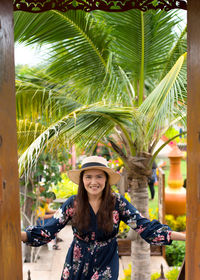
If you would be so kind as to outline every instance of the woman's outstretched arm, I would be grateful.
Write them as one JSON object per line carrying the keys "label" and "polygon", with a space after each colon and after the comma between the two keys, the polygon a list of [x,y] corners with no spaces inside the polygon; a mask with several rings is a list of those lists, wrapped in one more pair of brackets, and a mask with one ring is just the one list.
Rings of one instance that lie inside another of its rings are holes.
{"label": "woman's outstretched arm", "polygon": [[171,234],[171,240],[185,241],[186,239],[186,234],[184,233],[172,231]]}
{"label": "woman's outstretched arm", "polygon": [[21,241],[26,242],[28,241],[27,233],[24,231],[22,232],[21,233]]}

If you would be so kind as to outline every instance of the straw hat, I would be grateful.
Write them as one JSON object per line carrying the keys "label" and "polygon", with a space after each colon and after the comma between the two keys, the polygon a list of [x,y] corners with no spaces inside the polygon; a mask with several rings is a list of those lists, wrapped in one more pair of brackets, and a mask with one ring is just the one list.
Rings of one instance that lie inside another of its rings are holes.
{"label": "straw hat", "polygon": [[112,169],[108,167],[108,163],[106,159],[102,157],[96,156],[91,156],[83,159],[81,168],[77,170],[72,170],[68,171],[68,176],[70,179],[72,181],[77,184],[79,184],[80,173],[85,170],[92,169],[97,169],[105,171],[109,176],[109,181],[110,185],[116,184],[120,179],[120,174],[117,173]]}

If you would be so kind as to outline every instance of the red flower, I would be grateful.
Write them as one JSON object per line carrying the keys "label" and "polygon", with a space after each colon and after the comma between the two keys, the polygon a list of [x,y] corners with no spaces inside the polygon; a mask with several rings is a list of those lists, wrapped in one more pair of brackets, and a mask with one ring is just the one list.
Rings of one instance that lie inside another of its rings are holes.
{"label": "red flower", "polygon": [[168,231],[167,237],[167,241],[170,242],[171,240],[171,231]]}
{"label": "red flower", "polygon": [[42,230],[41,231],[41,235],[44,237],[49,238],[50,236]]}
{"label": "red flower", "polygon": [[99,277],[97,270],[93,276],[92,276],[91,280],[98,280],[99,278]]}
{"label": "red flower", "polygon": [[113,211],[113,220],[114,224],[117,224],[119,221],[119,213],[117,211]]}
{"label": "red flower", "polygon": [[151,241],[155,242],[159,242],[164,240],[166,238],[162,235],[156,237]]}
{"label": "red flower", "polygon": [[146,228],[141,225],[138,229],[134,230],[139,234],[141,234]]}
{"label": "red flower", "polygon": [[66,209],[66,214],[71,217],[74,215],[74,208],[70,208]]}
{"label": "red flower", "polygon": [[63,270],[63,276],[62,274],[63,278],[64,279],[68,279],[69,277],[69,271],[67,267]]}
{"label": "red flower", "polygon": [[95,240],[95,232],[92,232],[91,236],[91,240]]}
{"label": "red flower", "polygon": [[80,259],[82,257],[81,253],[81,249],[77,246],[75,245],[74,247],[73,256],[76,261]]}

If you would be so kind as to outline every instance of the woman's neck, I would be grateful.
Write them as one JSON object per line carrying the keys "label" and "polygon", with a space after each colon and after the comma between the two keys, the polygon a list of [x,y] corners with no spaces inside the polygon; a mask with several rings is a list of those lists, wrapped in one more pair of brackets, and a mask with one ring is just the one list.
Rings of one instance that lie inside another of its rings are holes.
{"label": "woman's neck", "polygon": [[101,203],[102,198],[100,194],[99,196],[88,195],[88,201],[91,203]]}
{"label": "woman's neck", "polygon": [[88,199],[89,203],[92,208],[94,213],[97,214],[99,210],[101,203],[101,199],[102,201],[101,197],[95,197],[91,196],[93,197],[88,197]]}

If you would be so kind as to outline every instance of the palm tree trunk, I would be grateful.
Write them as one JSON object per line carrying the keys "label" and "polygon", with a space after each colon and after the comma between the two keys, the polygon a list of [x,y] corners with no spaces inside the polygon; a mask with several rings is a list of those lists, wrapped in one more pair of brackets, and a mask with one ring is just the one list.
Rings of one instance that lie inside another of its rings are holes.
{"label": "palm tree trunk", "polygon": [[[132,251],[131,255],[132,263],[132,274],[131,279],[134,280],[150,280],[151,275],[150,266],[150,245],[139,236],[138,236],[136,240],[132,241]],[[148,210],[148,199],[147,182],[138,180],[134,182],[134,185],[138,185],[138,187],[136,188],[131,187],[131,193],[130,191],[132,204],[138,209],[143,216],[148,217],[149,217]]]}
{"label": "palm tree trunk", "polygon": [[138,240],[132,241],[132,248],[131,246],[132,254],[131,252],[132,267],[131,280],[149,280],[151,279],[150,262],[150,245],[146,242],[140,238],[140,240]]}
{"label": "palm tree trunk", "polygon": [[[127,173],[128,180],[128,185],[130,190],[131,202],[137,209],[141,214],[147,218],[149,218],[149,210],[148,203],[149,199],[148,194],[148,183],[147,179],[151,171],[148,166],[149,156],[145,158],[137,158],[131,159],[131,165],[129,170]],[[132,251],[131,255],[132,263],[132,271],[131,280],[150,280],[151,276],[150,265],[150,245],[145,241],[138,235],[136,240],[132,241]]]}

